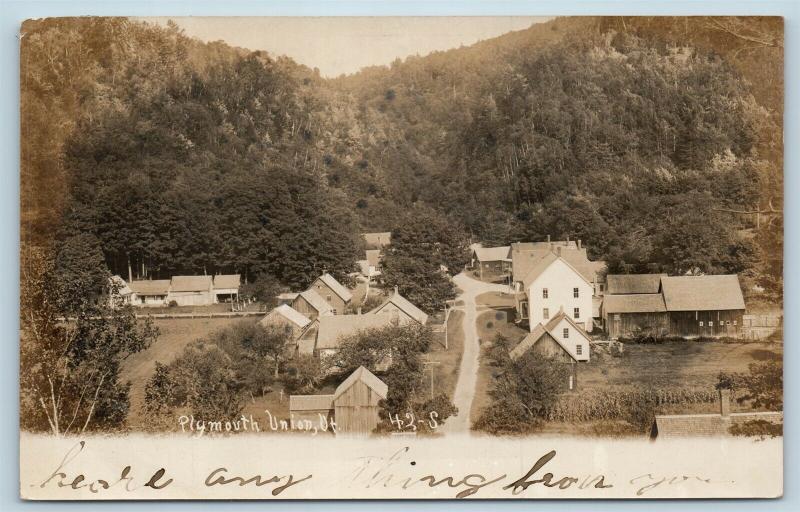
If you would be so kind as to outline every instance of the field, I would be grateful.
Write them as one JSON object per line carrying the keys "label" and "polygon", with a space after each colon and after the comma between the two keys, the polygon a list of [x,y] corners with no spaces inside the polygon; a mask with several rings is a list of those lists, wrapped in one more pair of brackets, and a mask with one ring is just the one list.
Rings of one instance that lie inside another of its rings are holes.
{"label": "field", "polygon": [[613,357],[604,351],[593,350],[590,363],[579,366],[578,382],[581,389],[629,389],[650,386],[661,388],[714,388],[719,372],[747,372],[749,363],[783,357],[783,343],[733,343],[710,341],[675,341],[658,344],[626,344],[621,357]]}
{"label": "field", "polygon": [[141,407],[144,401],[144,388],[153,371],[156,362],[168,363],[174,359],[189,342],[203,337],[216,330],[241,321],[253,321],[253,319],[229,318],[197,318],[193,319],[157,319],[153,322],[160,332],[158,340],[146,350],[133,355],[123,363],[120,381],[131,381],[131,389],[130,393],[131,405],[128,421],[129,425],[134,428],[144,419],[141,415]]}

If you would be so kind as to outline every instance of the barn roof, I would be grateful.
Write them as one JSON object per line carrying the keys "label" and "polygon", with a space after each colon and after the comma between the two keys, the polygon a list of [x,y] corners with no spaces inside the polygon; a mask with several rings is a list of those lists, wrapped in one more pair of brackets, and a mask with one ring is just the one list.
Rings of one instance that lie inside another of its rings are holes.
{"label": "barn roof", "polygon": [[384,400],[388,392],[388,386],[365,367],[361,366],[346,379],[337,387],[333,397],[334,401],[338,398],[357,382],[363,382]]}
{"label": "barn roof", "polygon": [[419,323],[423,325],[427,322],[428,315],[397,292],[396,290],[391,297],[388,298],[380,305],[368,313],[373,314],[379,313],[386,305],[392,304]]}
{"label": "barn roof", "polygon": [[379,265],[380,253],[380,249],[369,249],[365,251],[366,259],[371,266],[376,267]]}
{"label": "barn roof", "polygon": [[689,276],[661,277],[662,291],[667,310],[672,311],[743,310],[745,305],[741,289],[737,275],[710,275],[706,276]]}
{"label": "barn roof", "polygon": [[316,349],[325,349],[338,348],[342,338],[367,329],[384,327],[390,325],[394,319],[389,315],[381,315],[363,314],[361,315],[343,315],[321,316],[317,319],[318,323],[318,329],[316,341]]}
{"label": "barn roof", "polygon": [[659,293],[661,278],[666,276],[666,274],[631,274],[627,275],[613,274],[609,274],[606,279],[607,284],[606,289],[606,294],[654,294]]}
{"label": "barn roof", "polygon": [[732,413],[724,417],[720,414],[656,415],[654,420],[655,434],[659,437],[716,437],[730,435],[729,428],[735,424],[741,424],[749,421],[762,420],[772,423],[783,423],[783,413],[779,411],[774,412],[752,412]]}
{"label": "barn roof", "polygon": [[476,247],[473,251],[479,262],[503,261],[508,261],[510,258],[510,246],[502,246],[500,247]]}
{"label": "barn roof", "polygon": [[210,291],[212,284],[212,276],[202,275],[204,276],[173,276],[171,282],[171,291],[176,292],[205,291]]}
{"label": "barn roof", "polygon": [[330,312],[331,308],[327,301],[313,289],[310,289],[305,291],[298,294],[298,297],[302,297],[312,307],[321,315]]}
{"label": "barn roof", "polygon": [[289,407],[290,411],[304,411],[325,410],[329,410],[333,409],[333,401],[334,395],[290,395],[289,400]]}
{"label": "barn roof", "polygon": [[138,281],[130,281],[129,286],[136,294],[145,296],[148,295],[167,295],[170,288],[170,280],[140,280]]}
{"label": "barn roof", "polygon": [[603,299],[603,308],[606,313],[645,313],[666,312],[667,310],[663,297],[660,293],[616,295],[606,295]]}
{"label": "barn roof", "polygon": [[264,325],[268,325],[272,323],[277,315],[284,318],[300,328],[304,328],[311,323],[311,320],[291,307],[285,304],[283,304],[275,308],[262,319],[259,324]]}
{"label": "barn roof", "polygon": [[233,274],[231,275],[218,275],[214,276],[213,281],[213,285],[215,289],[239,289],[241,279],[240,274]]}
{"label": "barn roof", "polygon": [[352,295],[350,291],[336,280],[335,278],[328,273],[326,273],[317,278],[324,283],[335,293],[346,302],[348,302],[352,299]]}

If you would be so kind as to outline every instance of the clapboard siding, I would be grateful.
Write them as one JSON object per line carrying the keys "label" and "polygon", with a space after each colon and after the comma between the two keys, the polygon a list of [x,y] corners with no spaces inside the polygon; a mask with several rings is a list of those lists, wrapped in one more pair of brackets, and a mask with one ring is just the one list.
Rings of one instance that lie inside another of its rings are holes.
{"label": "clapboard siding", "polygon": [[336,422],[339,431],[348,434],[369,434],[377,427],[379,420],[379,410],[378,403],[382,398],[363,382],[359,381],[355,383],[334,401]]}

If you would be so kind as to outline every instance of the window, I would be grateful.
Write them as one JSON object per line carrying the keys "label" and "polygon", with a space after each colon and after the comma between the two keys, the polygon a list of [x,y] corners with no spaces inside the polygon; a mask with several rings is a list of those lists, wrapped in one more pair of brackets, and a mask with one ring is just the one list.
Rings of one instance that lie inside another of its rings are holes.
{"label": "window", "polygon": [[328,302],[331,302],[332,301],[332,297],[331,295],[327,295],[326,298]]}
{"label": "window", "polygon": [[564,328],[563,331],[563,338],[569,338],[569,330],[568,328]]}
{"label": "window", "polygon": [[713,327],[714,323],[713,321],[709,321],[708,324],[709,327]]}
{"label": "window", "polygon": [[728,325],[731,325],[731,323],[732,322],[728,321],[727,320],[726,325],[730,326]]}
{"label": "window", "polygon": [[542,297],[543,299],[547,299],[549,295],[548,289],[547,288],[543,288],[542,291]]}
{"label": "window", "polygon": [[337,315],[337,311],[336,309],[332,309],[331,311],[333,315]]}
{"label": "window", "polygon": [[617,321],[621,321],[621,314],[619,313],[615,313],[614,316],[614,320]]}
{"label": "window", "polygon": [[582,355],[582,345],[578,344],[577,346],[576,344],[576,354],[578,355]]}
{"label": "window", "polygon": [[579,298],[579,288],[575,287],[577,288],[573,288],[573,297],[575,298]]}
{"label": "window", "polygon": [[520,304],[520,315],[522,319],[524,319],[528,318],[528,302],[526,301],[521,301]]}
{"label": "window", "polygon": [[733,325],[736,326],[737,324],[737,320],[733,320]]}
{"label": "window", "polygon": [[549,319],[549,308],[543,308],[543,319]]}
{"label": "window", "polygon": [[575,319],[579,319],[580,317],[580,308],[575,307],[573,311],[573,318]]}
{"label": "window", "polygon": [[700,327],[703,327],[704,326],[704,322],[702,321],[700,321],[699,324]]}

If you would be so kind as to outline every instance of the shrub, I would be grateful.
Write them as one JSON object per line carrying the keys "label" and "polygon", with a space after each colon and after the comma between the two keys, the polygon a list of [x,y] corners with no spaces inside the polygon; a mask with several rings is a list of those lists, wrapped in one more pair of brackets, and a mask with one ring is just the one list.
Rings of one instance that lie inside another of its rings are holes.
{"label": "shrub", "polygon": [[177,307],[178,305],[177,301],[173,300],[172,300],[168,302],[168,307]]}
{"label": "shrub", "polygon": [[735,424],[730,427],[729,431],[732,435],[748,437],[761,437],[762,439],[768,436],[772,438],[782,436],[783,434],[783,423],[774,423],[763,420],[753,420],[739,424]]}

